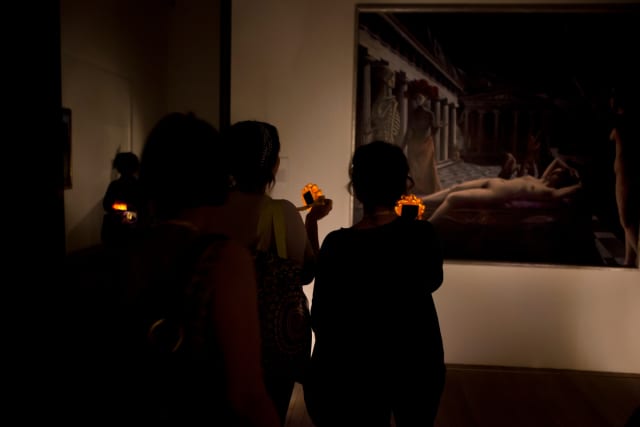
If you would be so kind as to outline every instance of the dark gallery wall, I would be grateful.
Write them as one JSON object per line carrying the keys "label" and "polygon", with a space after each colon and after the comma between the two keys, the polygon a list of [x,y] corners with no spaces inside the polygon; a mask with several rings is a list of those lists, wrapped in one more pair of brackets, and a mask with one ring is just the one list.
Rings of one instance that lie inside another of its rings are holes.
{"label": "dark gallery wall", "polygon": [[[62,135],[60,102],[60,57],[58,3],[53,1],[39,7],[38,14],[22,9],[14,15],[25,24],[21,32],[11,41],[9,49],[5,51],[3,64],[12,64],[3,68],[11,75],[5,77],[6,97],[4,142],[5,184],[3,191],[3,217],[6,221],[3,234],[6,253],[10,260],[20,261],[20,265],[9,262],[8,264],[22,269],[24,265],[40,265],[51,268],[62,260],[65,251],[63,202],[62,195]],[[34,283],[40,272],[27,269],[28,283]],[[19,277],[25,276],[24,270]]]}
{"label": "dark gallery wall", "polygon": [[6,62],[12,64],[10,68],[16,75],[16,79],[8,81],[9,92],[17,91],[20,98],[16,103],[9,103],[11,118],[6,122],[13,130],[5,129],[5,142],[19,151],[14,158],[7,158],[7,165],[15,172],[7,187],[18,190],[18,203],[13,203],[11,199],[5,199],[5,211],[10,224],[24,225],[19,233],[15,253],[26,259],[30,257],[35,261],[42,261],[51,258],[59,261],[64,253],[64,231],[62,193],[63,180],[62,171],[62,132],[61,119],[59,10],[57,1],[51,1],[42,6],[37,14],[23,10],[26,26],[14,42],[15,55]]}
{"label": "dark gallery wall", "polygon": [[[3,253],[3,310],[5,342],[4,360],[6,364],[20,374],[16,376],[22,384],[30,384],[42,377],[40,368],[48,365],[50,350],[55,348],[52,332],[59,326],[54,317],[59,302],[60,276],[65,252],[64,212],[62,191],[63,177],[60,78],[59,3],[55,0],[40,3],[36,6],[20,4],[7,5],[5,12],[12,22],[12,36],[4,40],[6,48],[3,52],[4,101],[3,170],[2,202],[4,225],[2,233]],[[13,398],[20,396],[19,388],[13,388],[7,383],[7,389]],[[42,362],[25,367],[26,361],[34,357]],[[8,410],[12,405],[6,401]]]}

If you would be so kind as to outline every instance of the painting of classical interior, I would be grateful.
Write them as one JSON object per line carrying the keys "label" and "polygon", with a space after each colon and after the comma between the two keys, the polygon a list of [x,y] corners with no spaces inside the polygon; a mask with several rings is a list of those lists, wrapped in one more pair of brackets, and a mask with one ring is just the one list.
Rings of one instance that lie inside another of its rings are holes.
{"label": "painting of classical interior", "polygon": [[[355,146],[381,139],[404,147],[414,185],[411,190],[426,206],[423,218],[431,221],[440,232],[446,260],[583,266],[638,267],[638,228],[640,221],[639,113],[640,69],[635,58],[640,39],[640,8],[636,6],[563,8],[474,7],[428,6],[409,9],[376,7],[357,10],[356,65]],[[355,201],[354,222],[362,216],[361,207]]]}

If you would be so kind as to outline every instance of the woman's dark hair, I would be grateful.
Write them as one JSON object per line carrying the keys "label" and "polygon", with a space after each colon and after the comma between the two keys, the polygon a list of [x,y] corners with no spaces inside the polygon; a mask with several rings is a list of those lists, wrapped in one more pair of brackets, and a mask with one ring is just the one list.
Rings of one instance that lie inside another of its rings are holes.
{"label": "woman's dark hair", "polygon": [[227,147],[228,159],[230,171],[236,190],[252,193],[262,193],[275,182],[274,168],[279,158],[280,142],[277,128],[269,123],[258,121],[248,120],[236,122],[228,128],[224,135],[225,142]]}
{"label": "woman's dark hair", "polygon": [[217,206],[223,204],[227,199],[229,183],[229,177],[219,133],[212,125],[190,113],[176,113],[169,113],[157,123],[147,137],[141,158],[140,171],[140,182],[146,199],[154,205],[154,216],[160,219],[174,218],[182,209],[203,206]]}
{"label": "woman's dark hair", "polygon": [[116,155],[114,159],[112,164],[113,168],[117,170],[121,175],[126,176],[131,176],[139,171],[140,162],[138,157],[135,153],[131,152],[121,152]]}
{"label": "woman's dark hair", "polygon": [[350,179],[350,189],[362,204],[365,212],[377,206],[393,208],[402,195],[406,194],[409,168],[405,154],[399,146],[382,141],[373,141],[373,142],[357,147],[353,155],[349,173]]}

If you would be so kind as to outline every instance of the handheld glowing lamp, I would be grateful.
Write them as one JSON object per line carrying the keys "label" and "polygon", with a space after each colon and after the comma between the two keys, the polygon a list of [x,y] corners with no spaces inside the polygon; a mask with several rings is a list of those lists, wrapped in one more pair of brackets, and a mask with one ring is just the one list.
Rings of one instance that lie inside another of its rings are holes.
{"label": "handheld glowing lamp", "polygon": [[113,203],[112,208],[113,210],[120,211],[127,211],[127,203],[117,201]]}
{"label": "handheld glowing lamp", "polygon": [[137,213],[133,211],[128,211],[128,205],[123,202],[117,201],[112,204],[112,210],[119,212],[122,216],[122,221],[125,223],[134,223],[137,219]]}
{"label": "handheld glowing lamp", "polygon": [[412,194],[408,194],[401,197],[396,203],[395,209],[395,213],[399,216],[421,219],[425,211],[425,207],[421,199]]}
{"label": "handheld glowing lamp", "polygon": [[309,209],[312,205],[316,203],[320,203],[324,200],[324,196],[321,189],[315,183],[310,183],[303,187],[301,191],[301,195],[303,203],[303,205],[297,209],[304,210]]}

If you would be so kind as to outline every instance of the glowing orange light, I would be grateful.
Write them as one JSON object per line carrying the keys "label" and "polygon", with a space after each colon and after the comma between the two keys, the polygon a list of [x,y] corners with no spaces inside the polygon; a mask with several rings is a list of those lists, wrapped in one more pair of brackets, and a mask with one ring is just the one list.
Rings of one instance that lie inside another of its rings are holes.
{"label": "glowing orange light", "polygon": [[131,222],[135,222],[137,219],[137,213],[132,211],[125,211],[124,213],[124,217],[125,221],[131,223]]}
{"label": "glowing orange light", "polygon": [[421,199],[412,194],[408,194],[401,197],[401,199],[396,202],[395,212],[398,216],[402,216],[402,210],[404,205],[417,206],[417,214],[416,218],[421,220],[425,211],[425,207]]}
{"label": "glowing orange light", "polygon": [[322,200],[324,197],[321,189],[315,184],[309,183],[301,190],[301,194],[304,205],[303,209],[309,208],[316,202]]}
{"label": "glowing orange light", "polygon": [[119,211],[127,211],[127,204],[122,202],[116,202],[112,205],[112,209]]}

